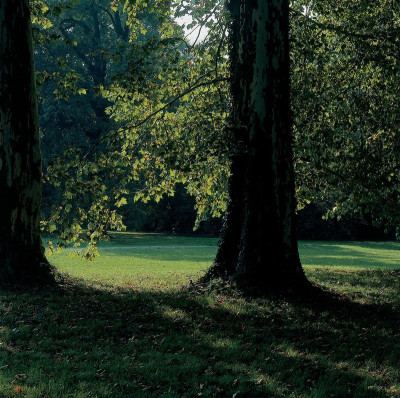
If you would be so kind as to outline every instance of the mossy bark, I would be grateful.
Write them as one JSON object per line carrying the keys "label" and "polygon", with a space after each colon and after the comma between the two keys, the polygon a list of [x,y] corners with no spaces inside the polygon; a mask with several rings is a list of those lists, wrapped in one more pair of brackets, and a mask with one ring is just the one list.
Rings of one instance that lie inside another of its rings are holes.
{"label": "mossy bark", "polygon": [[28,0],[0,0],[0,7],[0,192],[0,282],[9,282],[25,280],[40,280],[49,279],[50,267],[44,257],[40,234],[41,176],[41,160],[36,93],[34,79],[34,70],[31,21]]}
{"label": "mossy bark", "polygon": [[231,66],[232,122],[236,144],[235,153],[232,157],[232,166],[229,187],[230,198],[221,240],[215,261],[205,279],[217,276],[227,277],[250,286],[282,290],[304,288],[307,284],[299,258],[296,234],[293,161],[292,146],[292,119],[290,103],[289,48],[288,40],[289,20],[289,0],[230,0],[229,7],[232,20],[231,37]]}

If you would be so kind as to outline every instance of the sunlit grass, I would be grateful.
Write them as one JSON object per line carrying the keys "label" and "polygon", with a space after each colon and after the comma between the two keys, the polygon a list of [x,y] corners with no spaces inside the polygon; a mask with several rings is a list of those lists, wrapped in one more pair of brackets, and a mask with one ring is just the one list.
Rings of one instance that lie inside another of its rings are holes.
{"label": "sunlit grass", "polygon": [[304,266],[323,266],[321,267],[331,266],[339,268],[374,269],[395,269],[400,267],[400,242],[330,242],[308,241],[303,241],[299,243],[299,249],[302,262]]}
{"label": "sunlit grass", "polygon": [[94,261],[77,260],[71,257],[73,249],[67,249],[57,255],[49,256],[49,260],[61,271],[73,277],[82,278],[95,284],[100,285],[108,284],[115,286],[139,289],[146,289],[167,290],[180,288],[191,281],[198,278],[211,264],[216,252],[217,239],[213,238],[179,237],[157,234],[123,233],[125,234],[114,234],[111,242],[101,243],[99,248],[100,256]]}
{"label": "sunlit grass", "polygon": [[[78,260],[70,257],[73,249],[65,250],[60,254],[48,258],[60,270],[74,277],[82,278],[94,284],[101,285],[107,284],[138,289],[147,289],[166,290],[179,288],[202,275],[211,264],[216,254],[218,240],[214,238],[202,237],[179,237],[160,234],[122,233],[112,235],[112,241],[100,244],[100,256],[93,262]],[[299,245],[301,259],[306,271],[310,268],[333,267],[340,269],[394,269],[399,268],[400,260],[400,243],[394,242],[331,242],[301,241]]]}

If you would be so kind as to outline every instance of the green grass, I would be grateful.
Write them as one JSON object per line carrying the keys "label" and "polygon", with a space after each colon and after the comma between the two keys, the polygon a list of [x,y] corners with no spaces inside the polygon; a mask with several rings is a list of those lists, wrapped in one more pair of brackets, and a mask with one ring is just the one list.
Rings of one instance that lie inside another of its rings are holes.
{"label": "green grass", "polygon": [[[194,237],[178,237],[159,234],[125,233],[113,234],[112,242],[105,242],[100,245],[100,256],[95,262],[79,261],[70,257],[73,250],[64,250],[61,254],[49,257],[50,261],[59,269],[73,277],[82,278],[92,284],[101,285],[108,284],[114,286],[143,289],[169,290],[174,287],[178,289],[191,280],[198,278],[210,265],[214,259],[218,240],[214,238]],[[334,267],[338,269],[395,269],[400,267],[400,243],[394,242],[329,242],[303,241],[298,244],[301,258],[304,268]]]}
{"label": "green grass", "polygon": [[315,267],[326,267],[326,266],[339,268],[370,269],[396,269],[400,268],[400,242],[331,242],[303,241],[298,244],[303,265]]}
{"label": "green grass", "polygon": [[197,278],[210,266],[216,252],[217,238],[178,237],[159,234],[121,233],[112,235],[112,241],[101,243],[99,249],[100,255],[96,261],[78,261],[71,257],[73,249],[65,250],[57,255],[48,258],[59,269],[73,277],[82,278],[92,284],[101,285],[108,284],[114,286],[143,289],[169,290],[173,288],[179,289],[184,285]]}
{"label": "green grass", "polygon": [[[157,235],[125,234],[104,245],[98,262],[90,263],[69,259],[67,251],[50,260],[76,279],[56,287],[47,289],[0,289],[0,397],[241,397],[400,397],[400,275],[396,261],[399,245],[390,243],[329,243],[301,242],[300,249],[308,278],[337,294],[327,302],[303,301],[244,297],[237,291],[220,286],[220,290],[202,294],[179,289],[210,264],[215,253],[216,240],[204,238],[179,238]],[[168,249],[149,247],[169,245]]]}

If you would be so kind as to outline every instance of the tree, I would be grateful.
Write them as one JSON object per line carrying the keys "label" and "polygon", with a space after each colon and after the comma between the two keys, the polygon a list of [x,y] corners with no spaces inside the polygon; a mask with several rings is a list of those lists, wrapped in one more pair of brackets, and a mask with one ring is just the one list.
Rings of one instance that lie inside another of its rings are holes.
{"label": "tree", "polygon": [[0,282],[48,278],[50,274],[50,267],[43,254],[40,232],[41,178],[41,160],[36,93],[34,79],[34,68],[32,44],[32,33],[28,0],[1,0],[0,5],[0,25],[1,29],[0,44],[0,170],[0,184],[1,188],[0,203]]}
{"label": "tree", "polygon": [[255,0],[249,1],[231,0],[229,6],[232,21],[231,30],[231,88],[232,100],[231,121],[236,148],[231,160],[231,172],[229,184],[229,199],[224,229],[215,261],[206,277],[227,276],[243,284],[260,287],[264,289],[276,288],[280,290],[303,288],[307,283],[299,259],[295,227],[294,175],[291,143],[292,139],[292,119],[290,107],[289,48],[288,42],[289,20],[289,1]]}
{"label": "tree", "polygon": [[[152,1],[153,7],[125,2],[109,4],[107,0],[79,2],[61,13],[51,5],[54,30],[58,32],[61,44],[36,51],[45,66],[51,58],[57,71],[59,58],[69,61],[65,71],[73,68],[87,89],[87,96],[71,95],[66,102],[45,101],[40,126],[52,155],[57,145],[69,147],[64,161],[48,167],[46,176],[52,184],[61,184],[62,195],[48,202],[53,205],[49,229],[68,241],[89,237],[99,239],[107,229],[122,227],[120,206],[135,207],[128,200],[157,201],[176,192],[176,187],[184,185],[187,192],[195,198],[196,224],[212,216],[219,217],[226,209],[229,158],[246,157],[245,142],[236,128],[226,129],[229,108],[226,19],[221,0],[209,1],[193,8],[193,3]],[[299,205],[323,199],[334,207],[335,214],[370,212],[372,219],[386,226],[398,222],[398,141],[396,133],[398,120],[395,101],[397,90],[394,49],[396,42],[390,28],[395,16],[389,3],[378,8],[363,0],[359,2],[363,7],[354,8],[351,1],[345,1],[339,9],[332,0],[325,0],[311,7],[306,0],[291,2],[292,21],[291,53],[295,143],[294,149]],[[188,13],[192,18],[188,28],[197,25],[208,31],[206,39],[190,42],[175,19]],[[130,42],[118,36],[110,14],[118,13],[120,21],[128,22]],[[47,98],[67,82],[60,78],[42,85],[42,95]],[[109,106],[103,123],[90,106],[97,100]],[[98,65],[94,70],[107,72],[90,75],[89,60]],[[376,27],[364,22],[375,19],[380,21]],[[66,107],[75,111],[66,121]],[[97,80],[104,87],[95,89],[92,81]],[[85,141],[86,125],[92,138]],[[119,38],[121,46],[109,47]],[[99,27],[102,47],[96,39]],[[382,46],[376,46],[376,39],[382,40]],[[127,12],[129,7],[135,7],[134,12]],[[155,32],[147,31],[149,24]]]}
{"label": "tree", "polygon": [[331,203],[329,214],[338,218],[347,215],[369,219],[375,225],[393,231],[400,226],[400,176],[399,172],[400,144],[398,131],[400,127],[400,108],[397,99],[400,94],[398,67],[400,57],[398,39],[400,16],[398,8],[393,2],[372,3],[366,0],[341,2],[339,8],[336,1],[326,0],[313,3],[299,0],[292,6],[292,26],[293,80],[292,89],[295,129],[295,144],[297,184],[297,191],[300,204],[323,199]]}
{"label": "tree", "polygon": [[[342,2],[339,8],[333,0],[325,0],[314,4],[304,0],[297,0],[291,3],[291,30],[292,90],[295,142],[294,146],[298,209],[311,201],[323,202],[333,206],[330,213],[339,216],[348,214],[353,217],[370,220],[375,224],[390,229],[399,224],[399,197],[398,170],[399,149],[397,104],[394,100],[398,95],[397,71],[398,55],[396,40],[398,13],[392,2],[383,2],[378,6],[364,0]],[[142,158],[136,162],[146,173],[146,189],[140,190],[141,198],[158,197],[169,189],[172,193],[170,171],[184,180],[189,192],[195,196],[199,220],[225,212],[227,156],[230,151],[230,138],[223,134],[227,104],[225,80],[212,85],[208,77],[213,77],[215,71],[223,79],[226,68],[226,46],[219,41],[224,35],[225,18],[214,18],[221,21],[222,29],[217,28],[218,40],[207,38],[189,49],[180,60],[191,62],[188,69],[183,61],[178,69],[173,61],[153,78],[151,92],[135,92],[125,85],[122,93],[118,90],[111,94],[114,109],[113,114],[128,124],[135,125],[149,113],[155,116],[135,131],[141,141]],[[203,25],[207,18],[208,11],[180,4],[184,13],[203,13],[193,19],[199,25]],[[214,15],[221,15],[221,2],[212,1],[206,3]],[[174,105],[166,108],[165,114],[156,113],[158,106],[168,101]],[[185,93],[188,88],[190,93],[176,102],[176,93]],[[206,83],[201,89],[190,90],[199,81]],[[139,98],[146,98],[141,107]]]}

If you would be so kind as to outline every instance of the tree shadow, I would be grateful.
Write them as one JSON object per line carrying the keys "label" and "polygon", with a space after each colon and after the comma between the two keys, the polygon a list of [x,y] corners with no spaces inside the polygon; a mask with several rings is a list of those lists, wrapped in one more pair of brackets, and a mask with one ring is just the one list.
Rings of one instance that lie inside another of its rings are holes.
{"label": "tree shadow", "polygon": [[0,396],[16,396],[12,389],[18,384],[28,392],[36,391],[37,396],[79,396],[88,395],[102,397],[233,397],[286,397],[290,396],[359,397],[388,397],[387,388],[398,368],[399,360],[398,310],[389,306],[361,305],[332,295],[324,301],[287,299],[260,299],[221,295],[200,295],[186,291],[178,292],[138,292],[126,290],[107,291],[71,283],[45,289],[0,290],[1,307]]}

